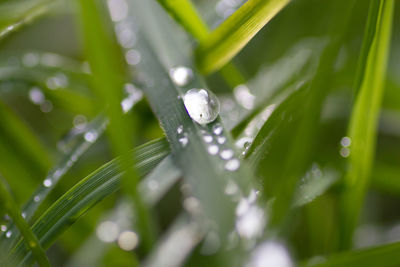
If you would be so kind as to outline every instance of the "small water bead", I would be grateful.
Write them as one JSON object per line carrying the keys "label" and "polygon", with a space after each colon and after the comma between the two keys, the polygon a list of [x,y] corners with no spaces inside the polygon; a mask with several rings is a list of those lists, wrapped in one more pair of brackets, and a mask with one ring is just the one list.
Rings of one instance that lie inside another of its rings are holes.
{"label": "small water bead", "polygon": [[22,212],[21,215],[25,220],[26,217],[26,213]]}
{"label": "small water bead", "polygon": [[228,195],[233,195],[239,192],[239,188],[236,183],[230,180],[227,184],[225,188],[225,193]]}
{"label": "small water bead", "polygon": [[236,223],[236,228],[240,236],[250,239],[262,235],[263,230],[265,223],[265,217],[263,209],[260,208],[255,205],[250,205],[247,209],[245,213],[237,218]]}
{"label": "small water bead", "polygon": [[342,157],[346,158],[350,156],[350,149],[347,147],[343,147],[339,150],[341,151],[339,152]]}
{"label": "small water bead", "polygon": [[215,135],[219,135],[223,132],[223,128],[221,124],[217,123],[219,124],[215,124],[213,127],[213,132]]}
{"label": "small water bead", "polygon": [[227,160],[231,159],[234,155],[234,151],[231,149],[225,149],[221,151],[220,154],[221,158],[225,160]]}
{"label": "small water bead", "polygon": [[91,130],[91,131],[86,132],[84,136],[84,138],[86,141],[91,143],[96,141],[98,137],[98,133],[95,131]]}
{"label": "small water bead", "polygon": [[127,51],[125,55],[125,58],[128,64],[133,66],[139,64],[141,60],[141,56],[140,52],[134,49],[131,49]]}
{"label": "small water bead", "polygon": [[51,187],[52,185],[52,180],[48,178],[43,181],[43,185],[46,187]]}
{"label": "small water bead", "polygon": [[40,106],[40,110],[45,113],[48,113],[52,111],[53,107],[53,106],[52,102],[51,102],[47,100],[45,100]]}
{"label": "small water bead", "polygon": [[22,58],[22,64],[27,67],[34,67],[39,64],[39,57],[37,53],[30,52],[25,54],[24,54]]}
{"label": "small water bead", "polygon": [[128,15],[128,5],[126,1],[124,0],[108,0],[107,2],[110,14],[112,21],[116,22],[124,20]]}
{"label": "small water bead", "polygon": [[76,115],[73,119],[73,124],[75,129],[76,128],[78,130],[82,130],[86,127],[87,121],[86,117],[84,115],[78,114],[80,115]]}
{"label": "small water bead", "polygon": [[258,246],[254,251],[249,262],[245,267],[293,267],[294,265],[287,249],[281,244],[275,241],[267,241]]}
{"label": "small water bead", "polygon": [[219,116],[220,106],[218,98],[210,91],[205,89],[192,89],[187,91],[183,98],[184,104],[187,111],[190,117],[196,122],[203,125],[207,124],[213,121]]}
{"label": "small water bead", "polygon": [[170,77],[174,84],[178,86],[184,86],[186,85],[192,80],[193,76],[193,71],[189,68],[182,66],[177,66],[179,67],[172,68],[170,69],[169,74]]}
{"label": "small water bead", "polygon": [[183,132],[183,126],[181,125],[177,127],[177,132],[178,134],[182,134]]}
{"label": "small water bead", "polygon": [[203,134],[203,140],[207,143],[211,143],[213,140],[213,138],[210,134],[206,133],[207,134]]}
{"label": "small water bead", "polygon": [[200,211],[201,207],[199,200],[194,197],[189,197],[184,200],[183,205],[186,210],[193,213],[198,213]]}
{"label": "small water bead", "polygon": [[208,153],[212,155],[214,155],[218,154],[219,150],[219,147],[218,146],[213,144],[213,145],[208,146]]}
{"label": "small water bead", "polygon": [[126,251],[130,251],[136,248],[139,242],[139,238],[137,234],[135,232],[131,231],[125,231],[121,233],[118,238],[118,244],[120,248]]}
{"label": "small water bead", "polygon": [[217,142],[220,144],[224,144],[226,141],[226,137],[222,136],[218,136],[220,137],[217,137]]}
{"label": "small water bead", "polygon": [[219,237],[217,233],[212,231],[210,231],[206,236],[204,240],[203,244],[201,248],[200,253],[204,255],[210,255],[214,254],[218,251],[221,246],[221,242]]}
{"label": "small water bead", "polygon": [[0,228],[1,231],[3,232],[7,231],[7,226],[5,225],[1,225]]}
{"label": "small water bead", "polygon": [[7,231],[5,235],[7,237],[5,238],[10,238],[12,235],[12,231],[10,230],[8,231]]}
{"label": "small water bead", "polygon": [[346,136],[342,138],[340,142],[341,146],[345,147],[349,147],[351,144],[351,138],[350,138]]}
{"label": "small water bead", "polygon": [[234,158],[235,159],[231,159],[227,161],[225,165],[225,169],[229,171],[235,171],[239,169],[240,165],[240,161],[238,159]]}
{"label": "small water bead", "polygon": [[39,202],[40,200],[40,196],[36,195],[38,196],[35,196],[33,200],[35,201],[33,202]]}
{"label": "small water bead", "polygon": [[186,147],[189,142],[189,140],[187,136],[188,135],[183,135],[185,136],[180,137],[178,140],[182,147]]}
{"label": "small water bead", "polygon": [[57,73],[55,76],[48,78],[46,82],[46,86],[50,89],[54,90],[60,88],[65,88],[68,86],[69,80],[68,82],[68,78],[65,74],[61,73]]}
{"label": "small water bead", "polygon": [[119,229],[118,225],[115,223],[111,221],[105,221],[101,223],[100,223],[96,230],[97,237],[102,241],[108,243],[116,241],[118,237]]}
{"label": "small water bead", "polygon": [[37,105],[41,104],[45,101],[45,97],[42,91],[37,87],[32,87],[29,92],[29,97],[32,103],[37,104]]}

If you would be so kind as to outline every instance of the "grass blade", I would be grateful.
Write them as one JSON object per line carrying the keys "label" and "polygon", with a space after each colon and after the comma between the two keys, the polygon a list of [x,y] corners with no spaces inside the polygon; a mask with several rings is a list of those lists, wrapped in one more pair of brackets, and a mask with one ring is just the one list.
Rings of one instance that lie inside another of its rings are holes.
{"label": "grass blade", "polygon": [[35,259],[40,266],[50,266],[49,262],[44,251],[35,235],[31,230],[28,224],[23,217],[21,212],[10,193],[8,192],[2,179],[0,177],[0,206],[4,207],[6,211],[13,220],[18,228],[22,234],[24,240],[31,251]]}
{"label": "grass blade", "polygon": [[[58,236],[94,205],[117,190],[121,187],[121,178],[124,172],[120,170],[123,166],[120,158],[112,161],[104,165],[82,180],[67,192],[52,205],[35,223],[31,228],[39,240],[43,248],[46,249],[56,240]],[[160,162],[169,152],[168,144],[164,138],[147,143],[133,151],[130,156],[136,160],[135,164],[139,175],[144,176]],[[11,255],[15,258],[23,257],[23,262],[27,263],[31,261],[31,254],[26,252],[26,247],[20,241],[13,250]]]}
{"label": "grass blade", "polygon": [[372,28],[376,28],[375,35],[366,54],[365,52],[360,56],[367,56],[366,60],[360,60],[366,64],[358,67],[366,70],[361,72],[364,73],[353,109],[348,131],[348,136],[351,140],[349,162],[349,169],[344,179],[344,188],[342,200],[341,232],[340,241],[341,239],[340,248],[346,248],[351,245],[352,235],[354,229],[357,223],[359,215],[368,186],[370,173],[373,162],[377,123],[383,94],[390,40],[394,4],[394,0],[381,0],[377,6],[372,0],[370,8],[375,9],[369,13],[375,20],[369,18],[366,33],[368,34]]}
{"label": "grass blade", "polygon": [[234,57],[254,36],[262,27],[266,24],[283,8],[291,1],[289,0],[249,0],[209,35],[209,37],[200,43],[196,51],[196,60],[198,68],[202,73],[207,74],[215,71],[219,69]]}

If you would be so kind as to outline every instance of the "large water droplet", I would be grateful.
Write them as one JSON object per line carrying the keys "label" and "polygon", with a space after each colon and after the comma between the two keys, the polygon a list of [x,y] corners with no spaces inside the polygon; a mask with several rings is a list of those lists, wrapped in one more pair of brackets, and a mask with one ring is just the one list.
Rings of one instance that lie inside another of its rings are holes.
{"label": "large water droplet", "polygon": [[215,120],[219,114],[220,109],[220,105],[218,99],[211,91],[204,89],[192,89],[187,91],[183,98],[184,104],[187,111],[190,117],[196,122],[200,124],[207,124]]}
{"label": "large water droplet", "polygon": [[184,86],[188,84],[191,80],[193,77],[193,71],[189,68],[181,66],[177,66],[179,67],[172,68],[169,72],[170,77],[174,84],[178,86]]}

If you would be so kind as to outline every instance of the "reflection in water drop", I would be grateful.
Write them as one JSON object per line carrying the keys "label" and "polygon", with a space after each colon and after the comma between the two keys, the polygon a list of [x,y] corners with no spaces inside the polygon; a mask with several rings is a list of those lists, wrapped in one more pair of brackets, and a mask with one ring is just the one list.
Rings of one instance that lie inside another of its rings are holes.
{"label": "reflection in water drop", "polygon": [[292,267],[293,265],[291,258],[286,248],[281,244],[277,242],[271,241],[267,241],[258,246],[254,251],[249,262],[245,267]]}
{"label": "reflection in water drop", "polygon": [[193,76],[193,71],[189,68],[182,66],[177,66],[179,67],[172,68],[170,69],[169,74],[170,77],[174,84],[178,86],[184,86],[186,85],[192,80]]}
{"label": "reflection in water drop", "polygon": [[205,89],[192,89],[187,91],[183,98],[184,104],[187,111],[190,117],[196,122],[200,124],[207,124],[213,121],[218,117],[220,109],[219,101],[217,97],[210,91]]}
{"label": "reflection in water drop", "polygon": [[239,169],[240,165],[240,161],[238,159],[234,158],[235,159],[231,159],[227,161],[225,165],[225,169],[229,171],[235,171]]}

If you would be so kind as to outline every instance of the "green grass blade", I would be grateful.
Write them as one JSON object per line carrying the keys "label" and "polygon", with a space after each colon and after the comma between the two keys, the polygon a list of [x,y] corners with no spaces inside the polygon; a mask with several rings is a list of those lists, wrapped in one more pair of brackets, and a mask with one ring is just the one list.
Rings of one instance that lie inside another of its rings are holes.
{"label": "green grass blade", "polygon": [[4,182],[0,177],[0,206],[4,207],[6,211],[15,223],[22,234],[24,240],[31,251],[35,259],[40,266],[50,266],[49,262],[44,251],[35,235],[31,230],[28,224],[23,217],[21,212],[13,198],[6,188]]}
{"label": "green grass blade", "polygon": [[[120,170],[123,166],[120,158],[112,161],[104,165],[82,180],[67,192],[52,205],[32,226],[32,230],[39,240],[43,248],[47,249],[59,236],[65,230],[94,205],[120,188],[121,188],[121,178],[124,172]],[[164,138],[147,143],[133,151],[130,156],[135,159],[135,163],[138,173],[141,177],[145,175],[157,165],[169,152],[168,144]],[[20,241],[12,252],[13,257],[18,258],[23,255],[23,262],[27,263],[31,261],[31,254],[26,252],[26,247]]]}
{"label": "green grass blade", "polygon": [[[143,31],[135,48],[141,53],[141,61],[137,66],[137,70],[145,81],[152,81],[143,85],[144,91],[170,142],[174,161],[181,170],[185,181],[193,190],[193,196],[199,200],[204,211],[204,215],[215,222],[222,240],[233,228],[234,220],[234,204],[224,192],[227,180],[235,181],[246,196],[250,187],[252,175],[245,162],[241,162],[238,170],[232,172],[225,170],[226,161],[221,159],[218,155],[211,155],[208,151],[208,145],[203,139],[203,135],[208,134],[215,140],[216,136],[213,132],[212,128],[219,123],[219,119],[205,126],[198,125],[189,117],[180,97],[190,88],[206,88],[200,77],[195,72],[193,79],[187,86],[181,87],[175,86],[167,73],[170,67],[187,64],[187,55],[180,55],[182,44],[175,43],[181,33],[175,25],[170,25],[163,15],[155,12],[157,6],[151,7],[151,1],[134,1],[135,5],[131,6],[142,23]],[[226,148],[236,150],[228,132],[224,128],[222,132],[227,142],[219,146],[219,150]],[[181,126],[188,140],[187,145],[182,145],[179,140],[181,137],[176,130]],[[153,41],[152,35],[158,36],[173,35],[175,39],[169,38],[164,39],[162,44]],[[147,29],[152,24],[147,23],[146,18],[151,19],[159,24],[164,26],[161,32],[160,26]],[[158,57],[165,60],[160,63]],[[161,45],[163,46],[163,50],[157,48]],[[174,58],[171,54],[180,58]]]}
{"label": "green grass blade", "polygon": [[305,264],[300,266],[327,267],[345,267],[352,266],[375,267],[377,266],[388,267],[400,266],[400,243],[392,243],[394,244],[389,244],[366,249],[353,251],[344,252],[339,254],[329,256],[326,261],[318,264]]}
{"label": "green grass blade", "polygon": [[[102,100],[102,105],[108,105],[107,110],[107,114],[110,120],[110,126],[108,129],[108,134],[115,154],[120,155],[127,155],[130,147],[133,147],[133,135],[134,137],[133,124],[126,119],[123,115],[120,103],[122,99],[122,90],[126,76],[126,72],[121,52],[116,42],[114,35],[110,34],[111,22],[102,18],[110,18],[105,15],[104,7],[96,0],[80,0],[80,9],[87,57],[94,77],[93,82],[93,87],[94,91]],[[125,166],[127,171],[124,176],[125,190],[135,204],[139,220],[139,226],[145,248],[149,249],[154,241],[154,229],[148,211],[137,192],[137,175],[131,162],[131,158],[127,156]]]}
{"label": "green grass blade", "polygon": [[[38,208],[44,201],[57,184],[58,182],[73,165],[102,134],[107,124],[107,120],[104,116],[100,116],[89,123],[87,132],[82,136],[78,136],[79,141],[74,145],[68,153],[64,155],[56,165],[50,171],[42,182],[22,208],[22,211],[25,215],[26,220],[29,222],[36,212]],[[8,230],[13,233],[10,237],[6,238],[4,234],[1,236],[2,240],[6,247],[11,248],[20,237],[15,224],[12,223],[7,226]],[[88,136],[84,137],[86,133],[91,134]],[[91,139],[87,138],[91,136]]]}
{"label": "green grass blade", "polygon": [[376,28],[375,36],[370,44],[369,53],[363,53],[362,56],[366,56],[365,65],[359,67],[364,69],[364,74],[353,109],[348,131],[348,135],[351,140],[349,162],[349,169],[344,179],[344,190],[342,200],[341,230],[340,245],[343,248],[349,247],[351,243],[353,230],[356,226],[366,192],[368,187],[371,168],[373,161],[378,119],[384,87],[389,49],[394,1],[392,0],[382,0],[378,6],[373,3],[370,6],[376,11],[369,14],[377,19],[375,21],[369,18],[367,28]]}
{"label": "green grass blade", "polygon": [[283,8],[291,1],[289,0],[249,0],[209,35],[209,37],[200,43],[196,51],[196,60],[198,68],[202,73],[207,74],[215,71],[219,69],[234,57],[254,36],[262,27],[266,24]]}

